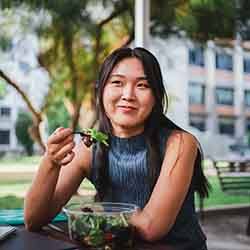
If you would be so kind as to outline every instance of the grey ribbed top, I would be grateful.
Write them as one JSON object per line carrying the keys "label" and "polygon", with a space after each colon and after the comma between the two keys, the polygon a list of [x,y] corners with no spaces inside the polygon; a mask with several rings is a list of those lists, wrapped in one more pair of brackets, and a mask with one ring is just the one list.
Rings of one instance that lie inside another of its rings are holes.
{"label": "grey ribbed top", "polygon": [[117,202],[128,202],[136,204],[142,208],[148,200],[150,195],[150,191],[148,183],[147,156],[147,152],[145,144],[145,139],[143,135],[139,135],[129,138],[123,138],[113,137],[111,138],[109,154],[108,153],[109,165],[109,174],[112,187],[110,188],[112,189],[107,198]]}
{"label": "grey ribbed top", "polygon": [[[106,194],[104,198],[105,201],[132,203],[137,205],[142,208],[145,206],[150,197],[151,193],[148,177],[148,153],[144,133],[136,136],[128,138],[121,138],[113,136],[110,138],[110,142],[108,154],[109,178],[110,184],[109,190]],[[176,219],[176,221],[170,232],[166,235],[165,239],[169,241],[184,241],[191,242],[193,246],[199,246],[198,250],[205,249],[205,237],[199,225],[196,215],[194,205],[194,192],[191,184],[189,191],[186,197],[181,210]],[[168,139],[170,132],[166,128],[161,130],[157,136],[159,136],[160,150],[162,157],[165,151],[166,140]],[[93,156],[90,180],[96,186],[97,175],[97,171],[95,163],[95,156],[96,148],[94,145],[93,150]]]}

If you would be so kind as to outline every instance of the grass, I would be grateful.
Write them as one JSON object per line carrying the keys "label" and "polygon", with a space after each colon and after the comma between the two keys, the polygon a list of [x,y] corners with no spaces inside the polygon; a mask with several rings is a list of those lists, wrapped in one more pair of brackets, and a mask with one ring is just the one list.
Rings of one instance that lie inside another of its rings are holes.
{"label": "grass", "polygon": [[[7,180],[1,180],[0,185],[0,209],[13,208],[23,208],[23,197],[31,183],[31,180],[15,180],[11,181]],[[217,178],[216,176],[208,176],[209,180],[213,189],[211,193],[209,198],[204,200],[204,208],[208,207],[228,205],[250,204],[250,198],[246,196],[238,196],[228,195],[222,192]],[[40,159],[39,155],[34,157],[26,157],[6,158],[0,158],[0,170],[1,166],[10,167],[22,167],[24,168],[37,166]],[[94,188],[92,184],[86,180],[84,180],[80,187],[81,189],[88,190],[93,190]],[[196,199],[197,207],[198,205],[198,199]]]}
{"label": "grass", "polygon": [[[209,176],[209,181],[212,187],[212,189],[210,193],[209,198],[204,200],[204,206],[205,208],[217,206],[230,205],[249,204],[250,204],[250,199],[248,196],[238,195],[230,195],[226,194],[221,190],[218,179],[216,176]],[[198,205],[198,199],[196,199],[197,207]]]}
{"label": "grass", "polygon": [[41,156],[37,155],[35,156],[31,156],[33,157],[27,156],[8,156],[0,158],[0,168],[1,166],[2,165],[7,166],[9,167],[14,166],[18,164],[23,165],[33,166],[38,164],[40,160]]}
{"label": "grass", "polygon": [[[23,208],[24,196],[26,192],[31,184],[31,181],[10,181],[12,182],[6,181],[1,181],[0,186],[0,209],[8,209]],[[93,190],[94,188],[92,184],[87,180],[84,180],[80,186],[80,189],[89,190]],[[80,199],[76,196],[74,196],[71,201],[72,202],[73,202],[78,199]],[[90,199],[88,196],[84,197],[88,200]]]}
{"label": "grass", "polygon": [[1,181],[0,186],[0,197],[8,195],[24,196],[24,195],[31,183],[31,181]]}
{"label": "grass", "polygon": [[1,197],[0,200],[0,209],[10,209],[23,208],[24,199],[23,198],[12,195],[6,195],[8,196]]}

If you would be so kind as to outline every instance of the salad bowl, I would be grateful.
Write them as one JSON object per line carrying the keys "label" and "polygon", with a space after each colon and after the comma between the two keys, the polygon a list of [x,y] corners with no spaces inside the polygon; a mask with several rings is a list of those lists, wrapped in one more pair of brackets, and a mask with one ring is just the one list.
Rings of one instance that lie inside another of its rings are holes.
{"label": "salad bowl", "polygon": [[79,244],[87,247],[91,249],[110,250],[119,249],[127,249],[132,248],[134,240],[134,227],[130,223],[130,216],[138,209],[137,205],[126,203],[98,202],[92,202],[88,203],[73,203],[65,206],[63,210],[66,214],[68,218],[68,224],[70,239],[77,242]]}

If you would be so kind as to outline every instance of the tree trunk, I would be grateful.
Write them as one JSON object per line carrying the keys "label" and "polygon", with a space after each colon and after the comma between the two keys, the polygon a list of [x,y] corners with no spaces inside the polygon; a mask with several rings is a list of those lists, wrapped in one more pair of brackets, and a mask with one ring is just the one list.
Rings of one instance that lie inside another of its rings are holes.
{"label": "tree trunk", "polygon": [[36,117],[35,119],[37,120],[33,121],[33,124],[30,128],[29,126],[29,131],[28,131],[32,139],[39,145],[42,150],[42,153],[44,153],[46,149],[46,148],[42,140],[41,136],[40,127],[42,120],[42,119]]}
{"label": "tree trunk", "polygon": [[81,103],[77,103],[73,105],[74,108],[73,113],[71,119],[71,126],[70,126],[74,131],[77,128],[80,116]]}

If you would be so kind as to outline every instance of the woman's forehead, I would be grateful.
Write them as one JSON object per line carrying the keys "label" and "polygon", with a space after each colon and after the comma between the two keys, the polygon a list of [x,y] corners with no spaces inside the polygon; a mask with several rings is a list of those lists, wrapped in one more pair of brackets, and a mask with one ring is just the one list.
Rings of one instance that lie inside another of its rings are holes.
{"label": "woman's forehead", "polygon": [[117,63],[113,69],[110,75],[111,76],[118,76],[122,77],[123,76],[125,77],[131,75],[136,75],[140,77],[145,77],[144,69],[142,64],[140,60],[136,58],[132,57],[134,58],[126,58]]}

